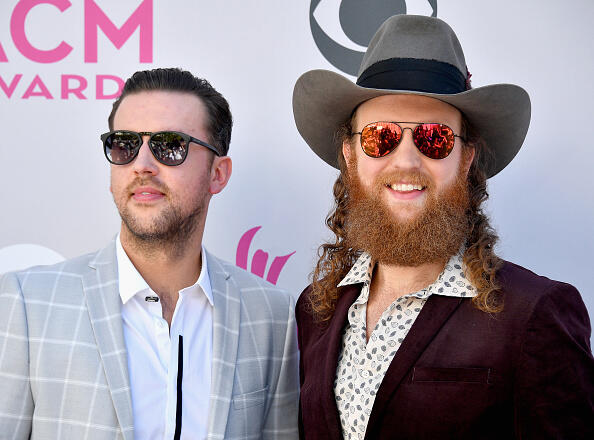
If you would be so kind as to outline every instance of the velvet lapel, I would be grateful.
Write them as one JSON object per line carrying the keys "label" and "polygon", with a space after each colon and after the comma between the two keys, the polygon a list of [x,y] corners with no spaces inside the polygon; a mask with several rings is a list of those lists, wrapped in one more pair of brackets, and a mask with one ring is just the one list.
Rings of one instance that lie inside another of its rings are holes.
{"label": "velvet lapel", "polygon": [[350,307],[359,295],[361,290],[362,283],[350,285],[344,287],[339,297],[335,311],[327,327],[320,337],[316,344],[316,350],[319,354],[315,355],[311,358],[325,359],[325,363],[322,367],[321,382],[321,396],[323,409],[327,422],[329,439],[342,439],[342,433],[340,420],[334,394],[334,383],[340,350],[342,343],[342,334],[347,321],[347,314]]}
{"label": "velvet lapel", "polygon": [[425,304],[413,325],[393,359],[387,371],[376,396],[368,424],[365,439],[376,439],[374,429],[378,428],[389,400],[406,375],[414,365],[425,349],[462,302],[462,298],[432,295]]}
{"label": "velvet lapel", "polygon": [[90,319],[117,417],[125,439],[133,440],[133,418],[126,348],[123,332],[123,326],[121,314],[121,301],[119,293],[115,241],[111,241],[107,247],[100,251],[96,255],[89,263],[89,268],[83,275],[83,287]]}

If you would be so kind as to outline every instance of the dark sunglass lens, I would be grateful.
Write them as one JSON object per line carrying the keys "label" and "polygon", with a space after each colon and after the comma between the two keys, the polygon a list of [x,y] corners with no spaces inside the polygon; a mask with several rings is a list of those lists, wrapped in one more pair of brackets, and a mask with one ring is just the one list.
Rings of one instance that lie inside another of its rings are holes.
{"label": "dark sunglass lens", "polygon": [[166,165],[179,165],[185,160],[188,145],[186,141],[180,134],[173,132],[160,132],[153,135],[149,143],[152,151],[160,162]]}
{"label": "dark sunglass lens", "polygon": [[104,146],[106,155],[111,162],[117,164],[126,164],[132,161],[136,155],[142,141],[136,133],[122,131],[124,132],[114,132],[105,139]]}
{"label": "dark sunglass lens", "polygon": [[394,150],[400,142],[402,132],[399,126],[393,123],[382,122],[367,125],[363,128],[361,138],[361,143],[363,151],[369,156],[377,158],[385,156]]}
{"label": "dark sunglass lens", "polygon": [[454,147],[454,134],[451,128],[443,124],[437,124],[429,123],[427,124],[421,124],[414,129],[413,138],[415,144],[421,153],[430,158],[435,159],[442,159],[448,156]]}

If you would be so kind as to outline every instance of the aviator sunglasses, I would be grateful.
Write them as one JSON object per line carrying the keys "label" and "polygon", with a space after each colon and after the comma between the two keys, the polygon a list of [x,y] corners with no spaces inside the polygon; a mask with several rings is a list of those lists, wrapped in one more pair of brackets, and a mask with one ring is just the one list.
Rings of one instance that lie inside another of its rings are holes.
{"label": "aviator sunglasses", "polygon": [[101,135],[101,139],[103,143],[105,156],[110,163],[117,165],[124,165],[133,161],[136,157],[143,143],[142,136],[149,136],[148,145],[153,155],[157,161],[164,165],[171,166],[176,166],[182,164],[187,157],[190,141],[210,149],[218,156],[221,156],[216,148],[203,141],[183,133],[174,131],[144,132],[137,132],[125,130],[116,130]]}
{"label": "aviator sunglasses", "polygon": [[[403,132],[407,129],[411,130],[414,144],[421,153],[427,157],[433,159],[444,159],[450,154],[454,146],[455,138],[458,137],[464,141],[466,140],[458,135],[454,134],[453,130],[447,125],[439,123],[393,122],[373,122],[363,127],[362,131],[353,133],[351,135],[360,135],[360,140],[361,146],[365,154],[371,157],[378,158],[383,157],[394,151],[401,141],[403,137]],[[398,124],[415,124],[414,128],[406,127],[402,127]]]}

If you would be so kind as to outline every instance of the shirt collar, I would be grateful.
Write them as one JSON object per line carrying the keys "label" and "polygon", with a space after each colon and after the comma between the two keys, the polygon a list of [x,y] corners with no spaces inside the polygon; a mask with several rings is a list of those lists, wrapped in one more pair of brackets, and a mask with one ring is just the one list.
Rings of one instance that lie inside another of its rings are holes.
{"label": "shirt collar", "polygon": [[463,262],[463,257],[464,249],[457,254],[452,256],[435,282],[430,285],[427,289],[428,295],[435,294],[444,296],[459,297],[475,297],[478,293],[470,281],[466,278],[465,271],[465,266]]}
{"label": "shirt collar", "polygon": [[353,266],[337,287],[340,287],[352,284],[363,283],[370,283],[373,267],[372,260],[370,254],[363,252],[359,257]]}
{"label": "shirt collar", "polygon": [[[126,253],[121,243],[120,234],[117,235],[116,242],[116,252],[118,271],[119,290],[122,303],[126,304],[131,298],[137,294],[147,290],[153,292],[135,267]],[[202,246],[201,271],[197,281],[191,286],[186,287],[179,291],[180,294],[188,292],[193,292],[202,289],[212,307],[214,304],[212,290],[209,274],[205,248]]]}
{"label": "shirt collar", "polygon": [[116,240],[116,251],[118,271],[119,290],[122,303],[125,304],[134,296],[141,291],[149,290],[150,288],[134,266],[122,246],[119,233]]}
{"label": "shirt collar", "polygon": [[[434,294],[445,296],[460,297],[473,297],[477,295],[476,289],[466,277],[464,271],[463,255],[464,249],[452,256],[436,280],[426,288],[418,292],[412,293],[411,296],[424,297]],[[338,287],[360,283],[370,285],[374,264],[369,253],[363,252],[357,260],[351,269],[338,285]]]}

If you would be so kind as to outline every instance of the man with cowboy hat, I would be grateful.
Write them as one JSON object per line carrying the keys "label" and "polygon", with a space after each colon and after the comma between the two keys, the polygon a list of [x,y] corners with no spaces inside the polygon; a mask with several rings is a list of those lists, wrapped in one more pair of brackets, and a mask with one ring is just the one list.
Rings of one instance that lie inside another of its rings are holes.
{"label": "man with cowboy hat", "polygon": [[523,144],[530,120],[530,99],[520,86],[498,84],[472,89],[462,49],[451,27],[437,18],[401,15],[389,18],[375,34],[363,59],[356,84],[335,73],[322,70],[307,71],[296,83],[293,98],[295,121],[301,135],[318,156],[341,172],[334,186],[335,207],[326,220],[336,239],[322,245],[312,281],[297,303],[301,372],[300,433],[304,439],[359,439],[398,438],[409,439],[594,438],[594,363],[590,347],[590,321],[579,292],[571,285],[547,279],[497,257],[493,249],[497,238],[481,206],[487,198],[486,181],[507,166]]}

